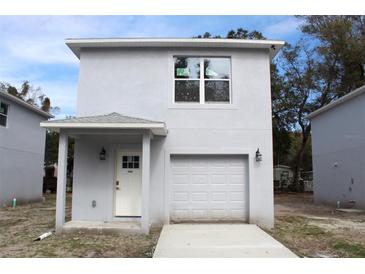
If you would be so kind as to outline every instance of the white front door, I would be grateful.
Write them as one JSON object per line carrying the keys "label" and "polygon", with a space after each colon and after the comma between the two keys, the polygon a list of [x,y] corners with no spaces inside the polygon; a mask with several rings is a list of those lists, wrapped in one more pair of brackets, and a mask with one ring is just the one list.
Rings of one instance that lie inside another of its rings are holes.
{"label": "white front door", "polygon": [[141,156],[141,152],[137,152],[127,151],[121,149],[117,151],[116,158],[117,156],[116,165],[116,179],[114,187],[115,187],[115,216],[130,217],[141,217],[141,188],[142,170],[141,165],[142,161]]}

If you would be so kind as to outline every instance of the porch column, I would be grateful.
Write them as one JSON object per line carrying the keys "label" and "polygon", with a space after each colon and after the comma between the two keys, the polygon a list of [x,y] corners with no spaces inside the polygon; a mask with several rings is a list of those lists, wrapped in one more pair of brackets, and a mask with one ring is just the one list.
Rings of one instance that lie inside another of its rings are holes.
{"label": "porch column", "polygon": [[150,193],[149,189],[150,181],[150,143],[151,137],[149,132],[143,134],[142,147],[142,207],[141,226],[142,232],[146,234],[149,234],[150,225],[149,210],[149,199]]}
{"label": "porch column", "polygon": [[59,137],[58,164],[57,183],[56,209],[56,233],[61,233],[65,222],[65,216],[66,194],[67,170],[67,163],[68,141],[68,137],[61,129]]}

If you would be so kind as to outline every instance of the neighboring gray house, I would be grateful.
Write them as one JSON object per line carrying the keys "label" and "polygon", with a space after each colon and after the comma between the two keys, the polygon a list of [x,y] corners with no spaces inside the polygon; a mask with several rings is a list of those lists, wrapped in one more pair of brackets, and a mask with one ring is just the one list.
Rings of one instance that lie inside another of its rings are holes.
{"label": "neighboring gray house", "polygon": [[[270,71],[270,62],[285,42],[280,41],[260,40],[201,39],[69,39],[65,42],[80,60],[80,71],[77,104],[77,118],[45,122],[40,125],[60,132],[56,226],[58,232],[73,225],[90,227],[90,222],[119,223],[124,221],[136,223],[144,233],[148,233],[150,226],[173,222],[239,221],[258,224],[265,227],[272,227],[274,222],[273,197],[273,176]],[[72,222],[64,224],[65,196],[65,167],[67,151],[67,136],[75,137],[74,173],[73,184]]]}
{"label": "neighboring gray house", "polygon": [[340,205],[344,207],[354,205],[355,207],[365,209],[365,95],[365,85],[327,105],[310,114],[308,117],[311,121],[312,131],[312,144],[314,187],[314,196],[315,202],[319,202],[337,206],[337,201],[340,201]]}
{"label": "neighboring gray house", "polygon": [[8,204],[15,198],[20,202],[36,201],[41,199],[42,195],[43,171],[45,140],[45,129],[39,127],[39,123],[53,116],[7,93],[0,91],[0,206]]}

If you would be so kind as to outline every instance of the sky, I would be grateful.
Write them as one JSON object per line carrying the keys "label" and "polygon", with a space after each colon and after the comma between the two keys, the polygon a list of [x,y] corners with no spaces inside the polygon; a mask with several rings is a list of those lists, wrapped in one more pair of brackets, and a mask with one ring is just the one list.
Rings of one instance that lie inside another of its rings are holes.
{"label": "sky", "polygon": [[300,37],[299,27],[300,23],[298,19],[292,16],[0,16],[0,82],[6,82],[19,88],[23,81],[28,80],[35,87],[41,87],[43,93],[50,97],[53,106],[59,107],[60,111],[56,114],[56,118],[62,118],[75,115],[76,107],[76,97],[78,81],[78,60],[64,43],[64,38],[103,38],[126,37],[191,37],[208,32],[214,35],[225,36],[229,30],[241,27],[250,31],[255,30],[261,31],[266,38],[271,39],[283,40],[290,43],[295,43]]}

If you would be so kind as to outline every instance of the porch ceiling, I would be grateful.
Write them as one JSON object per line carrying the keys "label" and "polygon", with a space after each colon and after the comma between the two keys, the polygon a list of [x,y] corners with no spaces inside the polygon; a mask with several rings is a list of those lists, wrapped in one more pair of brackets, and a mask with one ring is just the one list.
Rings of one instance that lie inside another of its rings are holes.
{"label": "porch ceiling", "polygon": [[128,129],[132,129],[137,130],[141,129],[150,130],[154,135],[167,136],[167,130],[166,126],[164,122],[154,121],[133,117],[122,115],[114,112],[106,115],[89,116],[85,117],[76,117],[68,119],[62,119],[46,121],[40,123],[40,126],[58,132],[62,129]]}

